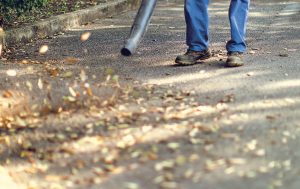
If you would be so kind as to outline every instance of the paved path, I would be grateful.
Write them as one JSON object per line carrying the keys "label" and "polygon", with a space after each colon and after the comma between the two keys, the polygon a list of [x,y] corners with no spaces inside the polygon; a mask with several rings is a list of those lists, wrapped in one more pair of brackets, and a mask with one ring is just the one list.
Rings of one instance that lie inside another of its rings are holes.
{"label": "paved path", "polygon": [[[64,177],[76,180],[75,184],[62,181],[54,176],[46,178],[47,182],[62,182],[71,188],[101,188],[105,189],[124,188],[140,188],[144,189],[165,188],[200,189],[269,189],[277,188],[294,189],[300,188],[299,173],[300,152],[298,148],[300,144],[300,80],[299,76],[300,66],[300,1],[256,1],[252,2],[248,32],[249,53],[245,57],[247,64],[243,67],[229,69],[224,67],[225,53],[225,43],[229,36],[227,17],[228,1],[213,1],[210,7],[211,19],[211,46],[215,53],[213,58],[197,65],[183,67],[173,66],[174,57],[185,51],[185,28],[182,4],[160,3],[154,15],[153,21],[135,56],[123,57],[118,53],[129,30],[135,12],[126,13],[116,17],[99,20],[85,26],[75,28],[55,38],[35,42],[32,46],[25,46],[27,56],[31,59],[63,61],[67,57],[78,57],[80,60],[74,69],[86,69],[88,75],[102,76],[108,68],[120,76],[122,83],[129,83],[133,81],[190,91],[193,99],[187,100],[190,105],[192,100],[201,104],[196,109],[198,113],[194,114],[195,107],[184,108],[178,112],[186,117],[182,120],[178,114],[177,121],[159,121],[154,124],[156,129],[151,130],[152,126],[150,121],[148,126],[133,122],[134,125],[148,131],[143,141],[134,145],[130,150],[121,151],[123,158],[117,165],[126,169],[119,169],[102,180],[92,180],[87,187],[86,182],[77,179],[92,174],[90,169],[80,170],[77,176]],[[92,160],[98,154],[92,146],[81,154]],[[36,49],[44,44],[49,45],[49,52],[44,56],[39,56]],[[88,118],[79,116],[64,124],[83,124]],[[90,31],[92,35],[88,41],[80,43],[79,36],[85,31]],[[142,158],[135,162],[135,157],[140,157],[140,153],[147,153],[154,161],[147,161]],[[52,165],[50,169],[53,174],[62,171],[60,167]],[[21,169],[21,165],[5,166],[12,171],[16,166]],[[157,101],[151,98],[152,108],[156,106]],[[14,57],[23,58],[25,54],[21,52]],[[158,140],[158,152],[153,146]],[[33,173],[35,180],[40,180],[39,176]],[[29,175],[21,174],[25,180]],[[47,124],[54,125],[48,118]],[[77,166],[81,166],[83,162],[77,162]],[[64,162],[69,156],[60,159]],[[82,143],[89,138],[83,138]],[[58,86],[63,85],[57,81]]]}

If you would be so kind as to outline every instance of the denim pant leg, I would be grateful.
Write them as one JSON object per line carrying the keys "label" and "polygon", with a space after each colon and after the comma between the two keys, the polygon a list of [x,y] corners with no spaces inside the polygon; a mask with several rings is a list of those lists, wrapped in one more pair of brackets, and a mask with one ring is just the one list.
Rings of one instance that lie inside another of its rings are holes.
{"label": "denim pant leg", "polygon": [[185,0],[185,18],[187,27],[186,28],[186,43],[188,46],[190,50],[198,51],[202,51],[208,49],[209,45],[209,36],[208,38],[209,32],[209,21],[208,10],[209,0]]}
{"label": "denim pant leg", "polygon": [[231,30],[231,40],[227,42],[226,48],[228,52],[245,52],[246,50],[246,43],[245,39],[246,33],[246,27],[248,18],[248,14],[250,2],[250,0],[231,0],[229,11],[229,18]]}

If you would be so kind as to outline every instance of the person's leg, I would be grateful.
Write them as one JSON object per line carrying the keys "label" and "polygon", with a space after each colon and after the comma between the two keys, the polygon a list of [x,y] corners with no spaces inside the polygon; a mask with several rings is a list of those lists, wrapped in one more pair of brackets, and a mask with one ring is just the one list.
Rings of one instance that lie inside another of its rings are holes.
{"label": "person's leg", "polygon": [[246,35],[246,27],[248,19],[248,14],[250,2],[250,0],[231,0],[229,11],[229,18],[231,30],[231,38],[232,39],[227,42],[226,47],[228,53],[228,57],[226,63],[227,67],[233,67],[242,66],[244,63],[243,58],[243,54],[246,50],[247,49],[245,37]]}
{"label": "person's leg", "polygon": [[246,50],[246,43],[245,39],[246,33],[246,28],[248,17],[248,13],[250,2],[250,0],[231,0],[229,11],[229,18],[231,30],[231,40],[227,42],[226,48],[228,52],[239,52],[244,53]]}
{"label": "person's leg", "polygon": [[188,65],[195,64],[199,60],[203,60],[211,57],[211,54],[209,50],[209,42],[208,38],[209,32],[208,33],[209,27],[209,21],[208,10],[209,0],[185,0],[185,7],[186,33],[186,43],[188,47],[187,51],[184,55],[180,55],[176,58],[175,62],[182,65]]}
{"label": "person's leg", "polygon": [[190,50],[196,51],[200,51],[207,50],[209,46],[209,21],[208,10],[209,0],[185,0],[185,8],[184,8],[186,24],[186,43],[188,46]]}

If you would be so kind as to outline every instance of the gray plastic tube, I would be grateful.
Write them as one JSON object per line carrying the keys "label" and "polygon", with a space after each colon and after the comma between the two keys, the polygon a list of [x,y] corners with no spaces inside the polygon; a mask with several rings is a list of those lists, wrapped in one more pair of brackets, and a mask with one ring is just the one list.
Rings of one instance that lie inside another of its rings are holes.
{"label": "gray plastic tube", "polygon": [[147,29],[151,19],[151,17],[155,8],[157,0],[142,0],[140,7],[134,21],[132,26],[131,29],[129,37],[126,41],[124,46],[121,50],[121,54],[125,56],[131,56],[135,51],[138,45],[145,33]]}

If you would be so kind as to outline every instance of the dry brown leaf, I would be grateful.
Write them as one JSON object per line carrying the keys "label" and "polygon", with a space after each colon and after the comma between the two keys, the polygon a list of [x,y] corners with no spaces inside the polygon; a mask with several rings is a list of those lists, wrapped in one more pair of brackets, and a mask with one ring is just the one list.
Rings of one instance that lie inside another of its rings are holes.
{"label": "dry brown leaf", "polygon": [[13,96],[13,93],[9,90],[5,90],[7,91],[4,91],[2,96],[5,98],[9,98]]}
{"label": "dry brown leaf", "polygon": [[85,88],[85,90],[88,95],[89,96],[93,96],[93,93],[91,88],[89,87],[87,88]]}
{"label": "dry brown leaf", "polygon": [[266,119],[270,120],[274,120],[278,117],[272,115],[268,115],[267,114]]}
{"label": "dry brown leaf", "polygon": [[64,62],[70,64],[74,64],[78,62],[80,60],[78,58],[72,57],[68,57],[64,59]]}
{"label": "dry brown leaf", "polygon": [[41,54],[45,54],[49,49],[48,45],[42,45],[39,49],[39,53]]}
{"label": "dry brown leaf", "polygon": [[58,76],[59,72],[59,69],[57,68],[48,68],[47,71],[50,75],[50,76],[54,77]]}
{"label": "dry brown leaf", "polygon": [[89,39],[91,35],[91,32],[85,32],[80,36],[80,40],[83,42]]}

